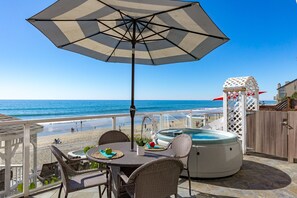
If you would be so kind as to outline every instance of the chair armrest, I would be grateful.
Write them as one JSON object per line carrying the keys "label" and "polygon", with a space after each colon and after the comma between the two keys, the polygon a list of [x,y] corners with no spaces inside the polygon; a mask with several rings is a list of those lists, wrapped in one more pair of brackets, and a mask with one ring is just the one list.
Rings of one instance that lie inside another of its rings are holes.
{"label": "chair armrest", "polygon": [[129,179],[125,174],[125,173],[121,171],[121,172],[118,173],[118,175],[124,182],[125,183],[127,184],[128,183],[128,179]]}
{"label": "chair armrest", "polygon": [[[188,156],[189,156],[189,154],[182,156],[177,156],[175,153],[173,157],[176,158],[181,159],[179,158],[184,158]],[[171,142],[167,145],[166,150],[167,150],[172,148],[172,142]]]}
{"label": "chair armrest", "polygon": [[45,180],[46,179],[37,174],[36,177],[43,183]]}
{"label": "chair armrest", "polygon": [[183,156],[176,156],[176,155],[173,157],[179,159],[184,158],[190,156],[188,155],[190,154]]}
{"label": "chair armrest", "polygon": [[[95,172],[103,171],[100,173],[105,174],[107,173],[110,174],[110,170],[108,169],[103,168],[100,168],[96,169],[91,169],[78,171],[72,170],[70,171],[76,174],[76,175],[81,174],[93,172],[97,171]],[[106,172],[103,172],[104,171]]]}
{"label": "chair armrest", "polygon": [[[85,157],[86,158],[76,158],[81,160],[85,160],[89,161],[89,159]],[[76,159],[75,157],[74,159]]]}
{"label": "chair armrest", "polygon": [[67,159],[71,162],[75,162],[84,160],[88,160],[89,162],[89,159],[87,158],[73,158],[71,159]]}
{"label": "chair armrest", "polygon": [[172,142],[170,142],[165,149],[166,149],[166,150],[171,148],[172,146]]}

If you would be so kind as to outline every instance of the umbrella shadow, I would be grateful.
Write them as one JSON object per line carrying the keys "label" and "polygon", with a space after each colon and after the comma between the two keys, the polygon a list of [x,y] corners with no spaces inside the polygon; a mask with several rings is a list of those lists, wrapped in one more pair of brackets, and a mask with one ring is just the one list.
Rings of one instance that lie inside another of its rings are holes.
{"label": "umbrella shadow", "polygon": [[202,179],[192,180],[198,182],[213,185],[230,188],[246,190],[270,190],[283,188],[289,185],[293,181],[289,175],[282,171],[273,167],[263,164],[248,160],[244,160],[241,170],[237,173],[231,176],[222,178],[212,179]]}

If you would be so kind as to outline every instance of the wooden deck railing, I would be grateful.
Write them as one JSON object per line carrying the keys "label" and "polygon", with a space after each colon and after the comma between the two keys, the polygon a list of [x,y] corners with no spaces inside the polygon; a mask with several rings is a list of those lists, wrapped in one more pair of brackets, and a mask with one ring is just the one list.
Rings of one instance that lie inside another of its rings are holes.
{"label": "wooden deck railing", "polygon": [[292,111],[297,110],[297,100],[295,99],[293,99],[289,97],[286,98],[286,99],[282,101],[275,105],[260,105],[260,110],[267,111]]}

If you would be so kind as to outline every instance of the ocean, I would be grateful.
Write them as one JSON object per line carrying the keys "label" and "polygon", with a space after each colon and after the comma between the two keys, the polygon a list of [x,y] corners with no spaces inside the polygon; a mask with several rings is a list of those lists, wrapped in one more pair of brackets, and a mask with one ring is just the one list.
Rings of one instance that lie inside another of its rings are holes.
{"label": "ocean", "polygon": [[[41,119],[63,117],[71,117],[86,116],[123,113],[129,113],[130,100],[0,100],[0,114],[4,114],[26,120],[33,119]],[[222,107],[222,101],[198,100],[136,100],[135,105],[137,109],[137,112],[156,112],[163,111],[186,110],[200,110],[218,108]],[[73,128],[77,129],[86,130],[93,129],[97,127],[107,127],[111,125],[111,119],[101,119],[101,121],[92,121],[84,122],[83,125],[79,122],[56,124],[49,124],[44,126],[44,131],[38,135],[47,135],[57,133],[62,133],[69,132],[69,129]],[[122,118],[117,123],[129,124],[129,119]],[[273,101],[265,101],[265,104],[273,104]],[[136,123],[140,123],[140,120],[136,119]]]}
{"label": "ocean", "polygon": [[[13,116],[22,119],[39,119],[59,117],[69,117],[84,116],[97,115],[108,114],[125,113],[129,113],[130,100],[0,100],[0,113],[3,114]],[[135,105],[137,109],[137,112],[156,112],[160,111],[183,110],[197,109],[214,108],[222,107],[222,101],[194,100],[136,100]]]}

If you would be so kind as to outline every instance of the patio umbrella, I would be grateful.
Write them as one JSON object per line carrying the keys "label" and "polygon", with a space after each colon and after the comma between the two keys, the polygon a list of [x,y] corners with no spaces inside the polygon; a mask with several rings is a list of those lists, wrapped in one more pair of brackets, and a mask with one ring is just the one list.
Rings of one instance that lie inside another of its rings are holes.
{"label": "patio umbrella", "polygon": [[134,78],[135,64],[157,65],[180,62],[200,60],[205,55],[211,51],[229,40],[218,28],[207,15],[198,3],[167,0],[59,0],[44,10],[28,19],[28,21],[38,29],[46,36],[59,48],[85,55],[93,58],[108,62],[132,63],[132,76],[130,116],[131,116],[131,148],[133,151],[134,123],[134,117],[136,109],[134,102]]}

